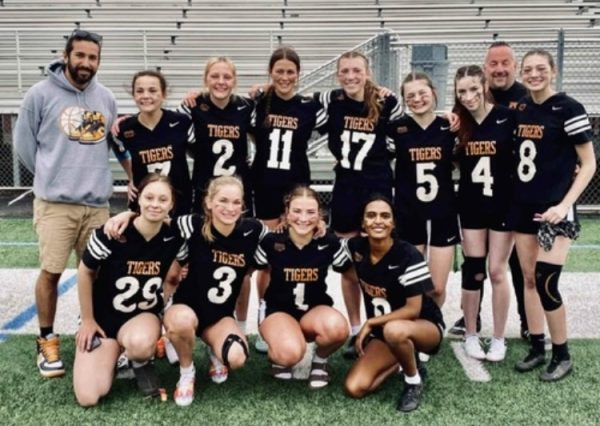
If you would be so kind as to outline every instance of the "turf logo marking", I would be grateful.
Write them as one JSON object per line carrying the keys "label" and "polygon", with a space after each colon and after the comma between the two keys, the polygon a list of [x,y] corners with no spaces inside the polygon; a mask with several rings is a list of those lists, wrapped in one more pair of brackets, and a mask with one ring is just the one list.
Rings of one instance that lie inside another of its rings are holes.
{"label": "turf logo marking", "polygon": [[463,347],[461,342],[451,342],[450,344],[455,356],[463,368],[467,377],[472,381],[481,382],[487,382],[491,381],[491,377],[481,361],[472,358],[467,355]]}

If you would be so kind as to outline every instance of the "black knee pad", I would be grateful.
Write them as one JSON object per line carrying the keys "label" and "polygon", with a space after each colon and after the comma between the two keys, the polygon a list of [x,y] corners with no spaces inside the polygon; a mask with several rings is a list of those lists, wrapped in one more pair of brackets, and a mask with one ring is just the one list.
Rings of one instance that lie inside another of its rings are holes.
{"label": "black knee pad", "polygon": [[225,365],[229,368],[229,364],[228,355],[230,349],[234,342],[240,344],[247,359],[249,354],[248,348],[246,344],[242,338],[236,334],[229,334],[225,340],[223,344],[221,352],[223,361]]}
{"label": "black knee pad", "polygon": [[487,276],[486,273],[486,257],[471,257],[465,256],[461,269],[462,289],[476,291],[483,289],[483,284]]}
{"label": "black knee pad", "polygon": [[553,311],[562,306],[562,299],[558,289],[558,282],[562,270],[562,266],[543,262],[536,262],[535,277],[536,288],[540,298],[544,311]]}

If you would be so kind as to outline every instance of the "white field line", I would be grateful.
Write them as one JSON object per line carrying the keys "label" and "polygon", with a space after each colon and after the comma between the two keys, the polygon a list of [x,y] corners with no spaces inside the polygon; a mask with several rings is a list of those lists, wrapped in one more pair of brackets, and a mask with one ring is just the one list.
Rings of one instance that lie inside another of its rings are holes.
{"label": "white field line", "polygon": [[491,376],[484,366],[482,362],[468,356],[465,351],[461,342],[454,341],[450,343],[455,356],[463,368],[467,377],[472,381],[483,382],[487,382],[491,381]]}

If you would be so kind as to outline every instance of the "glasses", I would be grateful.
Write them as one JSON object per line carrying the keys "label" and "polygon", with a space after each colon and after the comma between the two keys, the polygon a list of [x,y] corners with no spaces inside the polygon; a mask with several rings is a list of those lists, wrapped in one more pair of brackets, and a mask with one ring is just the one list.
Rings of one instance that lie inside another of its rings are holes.
{"label": "glasses", "polygon": [[96,33],[78,29],[76,29],[69,35],[69,40],[74,39],[80,40],[91,41],[99,45],[103,45],[102,44],[103,37]]}

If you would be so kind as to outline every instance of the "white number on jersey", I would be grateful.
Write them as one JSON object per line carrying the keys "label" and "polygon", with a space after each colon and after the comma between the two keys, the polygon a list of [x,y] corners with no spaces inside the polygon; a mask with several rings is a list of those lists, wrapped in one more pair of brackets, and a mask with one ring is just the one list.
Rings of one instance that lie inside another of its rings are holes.
{"label": "white number on jersey", "polygon": [[156,173],[164,176],[168,176],[170,171],[171,166],[171,162],[172,161],[168,160],[167,161],[148,164],[147,167],[148,173]]}
{"label": "white number on jersey", "polygon": [[536,168],[534,160],[537,155],[536,147],[532,140],[527,139],[522,142],[519,148],[519,158],[520,160],[517,169],[518,175],[520,180],[525,183],[530,182],[534,177],[536,173]]}
{"label": "white number on jersey", "polygon": [[304,303],[305,291],[305,283],[297,283],[293,291],[293,293],[295,296],[295,303],[296,307],[300,310],[305,311],[307,310],[309,306],[308,305]]}
{"label": "white number on jersey", "polygon": [[[375,141],[376,134],[360,132],[352,132],[345,129],[341,135],[342,145],[342,156],[340,164],[343,168],[356,170],[358,171],[362,170],[363,162]],[[351,164],[349,157],[351,149],[351,143],[360,143],[364,142],[360,147],[354,161],[354,165]]]}
{"label": "white number on jersey", "polygon": [[416,180],[417,184],[416,195],[421,202],[432,202],[436,197],[439,190],[439,185],[435,176],[431,173],[436,167],[435,163],[431,162],[425,162],[423,163],[416,163]]}
{"label": "white number on jersey", "polygon": [[213,176],[230,176],[235,174],[236,168],[234,165],[231,165],[226,168],[224,166],[225,162],[231,158],[234,152],[233,144],[230,140],[224,139],[219,139],[213,144],[212,149],[213,154],[219,155],[214,167],[213,172]]}
{"label": "white number on jersey", "polygon": [[473,169],[471,174],[471,178],[473,183],[483,183],[483,188],[482,192],[484,196],[491,197],[493,196],[493,192],[492,187],[494,180],[493,176],[491,174],[491,162],[490,157],[486,156],[482,156],[479,160],[476,165]]}
{"label": "white number on jersey", "polygon": [[[271,131],[269,138],[270,142],[269,157],[267,164],[267,168],[275,169],[290,170],[291,165],[290,162],[291,148],[293,136],[293,130],[284,130],[282,134],[281,129],[276,128]],[[281,160],[278,160],[280,148],[281,148]],[[280,142],[284,142],[281,146]]]}
{"label": "white number on jersey", "polygon": [[221,266],[214,271],[213,276],[214,280],[220,281],[217,287],[214,287],[209,290],[207,294],[209,301],[215,304],[222,304],[229,298],[233,291],[231,284],[237,277],[236,271],[232,268],[228,266]]}
{"label": "white number on jersey", "polygon": [[391,312],[391,307],[388,301],[384,298],[378,297],[376,297],[372,299],[373,310],[374,312],[374,316],[378,316],[385,315]]}
{"label": "white number on jersey", "polygon": [[[116,288],[123,291],[113,298],[113,306],[115,310],[126,313],[132,313],[136,308],[136,303],[127,303],[138,291],[141,285],[136,277],[126,276],[119,279],[115,283]],[[159,277],[151,277],[144,285],[142,289],[142,294],[144,301],[138,303],[137,308],[141,310],[148,310],[154,307],[158,302],[158,297],[157,293],[162,284],[162,279]]]}

